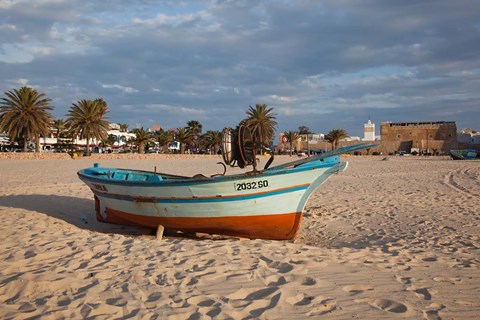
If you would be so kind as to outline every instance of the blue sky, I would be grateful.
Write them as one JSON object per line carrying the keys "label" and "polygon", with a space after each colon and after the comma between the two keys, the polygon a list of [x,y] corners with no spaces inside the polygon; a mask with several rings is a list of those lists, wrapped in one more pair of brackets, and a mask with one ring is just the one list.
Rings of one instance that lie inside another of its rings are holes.
{"label": "blue sky", "polygon": [[166,129],[185,126],[188,120],[200,120],[205,130],[219,130],[227,126],[236,126],[250,106],[263,102],[274,109],[278,124],[277,133],[306,126],[315,132],[324,133],[337,128],[345,129],[351,136],[363,136],[363,125],[369,118],[377,124],[377,131],[383,121],[456,121],[458,129],[467,128],[480,129],[480,1],[382,1],[333,0],[329,1],[162,1],[144,0],[118,1],[48,0],[0,0],[0,91],[4,92],[27,85],[45,93],[53,102],[55,118],[64,118],[72,103],[82,99],[102,98],[109,104],[109,121],[129,124],[130,128],[159,124]]}

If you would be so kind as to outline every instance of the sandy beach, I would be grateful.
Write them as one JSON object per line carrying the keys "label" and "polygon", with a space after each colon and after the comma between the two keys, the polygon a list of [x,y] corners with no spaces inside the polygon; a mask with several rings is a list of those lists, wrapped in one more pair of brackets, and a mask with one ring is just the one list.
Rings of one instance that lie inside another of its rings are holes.
{"label": "sandy beach", "polygon": [[[93,194],[77,177],[76,172],[97,162],[105,166],[154,170],[186,175],[217,173],[223,171],[217,163],[222,158],[213,156],[183,157],[163,156],[117,159],[105,155],[97,157],[73,159],[63,156],[51,159],[46,156],[35,159],[0,159],[0,319],[9,319],[350,319],[477,319],[480,315],[480,161],[455,161],[444,158],[390,157],[384,162],[382,157],[342,157],[350,163],[347,170],[332,177],[313,194],[306,207],[300,231],[294,241],[249,240],[214,236],[185,237],[169,235],[159,242],[149,229],[108,225],[95,221]],[[274,163],[291,160],[284,157]]]}

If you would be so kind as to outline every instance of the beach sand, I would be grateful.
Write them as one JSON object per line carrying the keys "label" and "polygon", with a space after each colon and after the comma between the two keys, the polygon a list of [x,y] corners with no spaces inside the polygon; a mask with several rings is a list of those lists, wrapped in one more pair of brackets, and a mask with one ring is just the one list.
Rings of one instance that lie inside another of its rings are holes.
{"label": "beach sand", "polygon": [[[149,229],[108,225],[95,221],[93,194],[76,176],[77,170],[88,167],[98,161],[104,166],[143,169],[189,175],[198,173],[211,174],[221,172],[220,157],[150,157],[108,160],[105,155],[100,161],[93,158],[65,159],[0,159],[0,319],[282,319],[398,319],[477,319],[480,315],[480,161],[454,161],[444,158],[390,157],[386,162],[380,157],[342,157],[350,163],[347,170],[332,177],[313,194],[307,205],[299,234],[294,241],[249,240],[209,236],[191,237],[167,236],[159,242]],[[274,163],[289,161],[288,156]]]}

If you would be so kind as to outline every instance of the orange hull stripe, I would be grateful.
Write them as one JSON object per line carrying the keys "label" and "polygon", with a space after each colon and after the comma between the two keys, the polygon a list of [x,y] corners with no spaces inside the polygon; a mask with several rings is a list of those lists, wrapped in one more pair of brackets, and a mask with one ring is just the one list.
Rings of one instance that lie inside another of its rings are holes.
{"label": "orange hull stripe", "polygon": [[152,227],[163,226],[167,229],[176,230],[186,232],[203,232],[213,234],[218,234],[252,238],[282,240],[289,240],[295,237],[299,228],[302,216],[302,212],[296,212],[283,214],[239,217],[187,217],[157,217],[137,215],[106,208],[107,218],[100,217],[100,221],[116,224],[127,225],[138,225]]}

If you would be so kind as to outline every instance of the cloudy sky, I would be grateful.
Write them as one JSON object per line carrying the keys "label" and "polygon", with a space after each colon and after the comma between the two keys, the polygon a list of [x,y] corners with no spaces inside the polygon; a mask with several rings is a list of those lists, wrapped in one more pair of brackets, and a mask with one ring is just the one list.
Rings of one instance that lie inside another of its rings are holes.
{"label": "cloudy sky", "polygon": [[419,1],[349,0],[194,1],[154,0],[0,0],[0,89],[2,93],[26,85],[45,93],[53,102],[55,118],[64,118],[72,103],[82,99],[103,98],[110,106],[109,118],[111,122],[128,123],[130,127],[160,125],[165,129],[185,126],[187,121],[196,120],[202,123],[205,130],[220,130],[226,126],[236,126],[250,106],[263,102],[274,109],[278,123],[277,133],[296,129],[303,124],[315,132],[325,133],[332,129],[341,128],[353,136],[363,136],[363,125],[369,117],[377,124],[377,135],[382,121],[456,121],[459,130],[466,127],[480,129],[480,1],[448,0]]}

